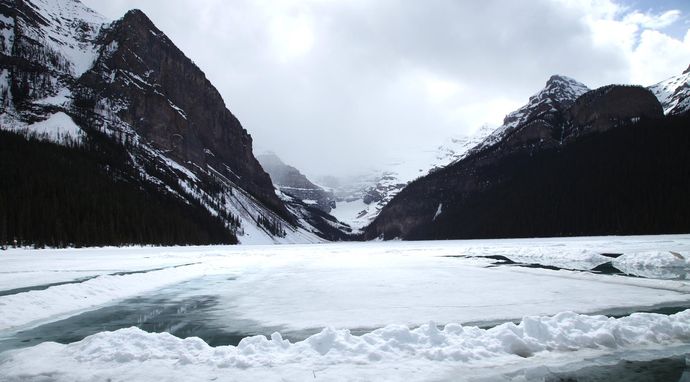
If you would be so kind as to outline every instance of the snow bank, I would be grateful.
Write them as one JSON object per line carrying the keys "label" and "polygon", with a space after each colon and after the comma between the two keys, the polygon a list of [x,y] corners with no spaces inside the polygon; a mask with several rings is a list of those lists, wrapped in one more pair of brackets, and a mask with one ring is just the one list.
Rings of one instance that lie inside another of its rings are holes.
{"label": "snow bank", "polygon": [[690,252],[682,251],[644,251],[636,252],[626,253],[612,261],[612,265],[624,273],[648,278],[669,279],[685,279],[690,271]]}
{"label": "snow bank", "polygon": [[610,261],[610,258],[603,256],[598,252],[590,249],[555,247],[541,247],[527,248],[523,247],[506,251],[504,256],[515,262],[521,263],[546,265],[569,269],[584,270],[589,270]]}
{"label": "snow bank", "polygon": [[626,253],[614,260],[613,265],[617,267],[636,268],[675,268],[690,267],[690,252],[662,251],[645,251],[641,252]]}
{"label": "snow bank", "polygon": [[[378,368],[383,364],[394,364],[404,368],[414,364],[428,371],[451,365],[485,363],[526,358],[537,354],[565,352],[570,354],[582,349],[612,350],[652,345],[668,345],[690,341],[690,309],[671,316],[641,313],[618,319],[565,312],[551,317],[525,317],[520,324],[507,323],[487,330],[451,323],[440,329],[432,323],[413,329],[398,325],[391,325],[360,336],[354,336],[347,330],[326,329],[300,342],[292,343],[276,332],[269,338],[258,336],[244,338],[237,346],[211,347],[199,338],[180,339],[167,333],[148,333],[136,328],[100,333],[69,345],[46,343],[31,348],[5,353],[0,360],[0,370],[9,381],[50,375],[52,379],[73,381],[99,379],[175,380],[175,376],[204,375],[207,379],[250,380],[262,374],[261,380],[284,380],[290,367],[309,371],[315,378],[323,371],[335,372],[337,379],[355,379],[353,374],[362,368]],[[390,380],[396,377],[385,372],[378,376]],[[429,378],[429,373],[423,373],[424,379]],[[272,376],[260,373],[273,372]]]}

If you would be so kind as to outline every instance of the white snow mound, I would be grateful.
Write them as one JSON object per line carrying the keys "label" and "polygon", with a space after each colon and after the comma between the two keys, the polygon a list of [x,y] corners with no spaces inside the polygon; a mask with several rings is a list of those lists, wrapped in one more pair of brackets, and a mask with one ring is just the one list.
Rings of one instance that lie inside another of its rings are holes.
{"label": "white snow mound", "polygon": [[585,349],[614,349],[648,345],[682,343],[690,340],[690,309],[670,316],[650,313],[637,313],[619,319],[566,312],[550,317],[525,317],[520,324],[506,323],[487,330],[450,323],[441,329],[432,323],[413,329],[400,325],[391,325],[360,336],[353,335],[347,330],[326,329],[300,342],[292,343],[275,332],[270,339],[263,336],[246,337],[236,346],[211,347],[197,337],[181,339],[167,333],[148,333],[135,327],[92,335],[79,342],[66,345],[44,343],[31,348],[11,352],[3,363],[7,366],[13,363],[49,357],[52,361],[39,367],[35,372],[57,371],[56,375],[78,369],[74,363],[91,365],[100,369],[128,364],[146,369],[146,364],[192,365],[215,368],[232,368],[243,369],[292,364],[313,364],[324,365],[351,364],[360,365],[386,361],[402,362],[410,360],[469,362],[487,360],[498,357],[529,357],[540,352],[569,352]]}
{"label": "white snow mound", "polygon": [[690,266],[690,252],[658,251],[646,251],[642,252],[625,253],[613,261],[613,265],[617,267],[634,268],[680,268]]}

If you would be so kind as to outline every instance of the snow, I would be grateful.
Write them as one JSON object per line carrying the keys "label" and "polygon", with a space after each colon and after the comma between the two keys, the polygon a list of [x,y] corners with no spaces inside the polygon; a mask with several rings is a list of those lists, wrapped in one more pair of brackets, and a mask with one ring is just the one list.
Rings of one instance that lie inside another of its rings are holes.
{"label": "snow", "polygon": [[47,289],[31,291],[5,296],[0,296],[0,309],[4,313],[0,317],[0,331],[29,324],[35,324],[61,317],[72,315],[81,311],[90,309],[118,299],[157,289],[168,284],[176,283],[198,277],[203,275],[204,266],[196,265],[187,266],[156,271],[126,275],[104,275],[79,283],[54,286]]}
{"label": "snow", "polygon": [[627,266],[641,268],[665,268],[690,267],[690,251],[679,252],[673,251],[647,251],[645,252],[640,252],[626,253],[619,257],[613,260],[613,264],[617,266]]}
{"label": "snow", "polygon": [[56,95],[35,101],[34,103],[42,105],[51,105],[63,107],[67,107],[69,102],[71,102],[72,96],[71,91],[67,88],[61,88]]}
{"label": "snow", "polygon": [[7,55],[11,55],[12,50],[14,42],[14,19],[5,15],[0,14],[0,46],[2,49],[0,53]]}
{"label": "snow", "polygon": [[611,259],[601,255],[598,251],[594,251],[590,249],[582,249],[578,248],[574,249],[566,248],[555,252],[547,247],[541,247],[539,248],[524,248],[502,252],[502,255],[515,262],[529,264],[537,264],[569,269],[584,270],[589,270],[607,262],[611,261]]}
{"label": "snow", "polygon": [[577,98],[590,90],[587,86],[569,77],[558,75],[553,75],[547,82],[546,87],[530,97],[528,103],[507,115],[504,120],[504,124],[496,129],[472,150],[472,152],[477,152],[493,146],[502,140],[509,133],[519,126],[534,118],[538,114],[545,114],[544,110],[549,110],[546,112],[553,112],[557,110],[554,105],[558,103],[563,103],[574,102]]}
{"label": "snow", "polygon": [[[456,136],[448,138],[439,144],[424,148],[414,147],[400,147],[396,149],[396,154],[390,156],[380,168],[372,170],[368,173],[342,179],[340,183],[348,186],[337,188],[322,187],[334,192],[338,198],[337,206],[330,213],[341,221],[347,224],[355,230],[360,230],[374,220],[380,211],[406,184],[415,179],[428,174],[432,170],[443,167],[460,160],[475,146],[493,131],[493,127],[485,125],[472,134],[464,136]],[[370,190],[374,190],[382,196],[381,201],[365,204],[363,200],[365,195]]]}
{"label": "snow", "polygon": [[432,220],[433,221],[434,221],[441,215],[442,211],[442,203],[440,203],[436,211]]}
{"label": "snow", "polygon": [[73,344],[44,343],[32,348],[4,353],[0,359],[0,368],[8,381],[35,379],[47,376],[56,381],[110,380],[115,381],[141,380],[146,381],[194,379],[246,381],[261,380],[304,380],[308,379],[341,380],[438,380],[443,375],[450,376],[450,369],[473,368],[495,364],[518,363],[529,357],[544,355],[573,357],[581,350],[615,350],[656,345],[678,345],[690,341],[690,309],[670,316],[640,313],[618,319],[564,312],[551,317],[526,317],[518,324],[506,323],[487,330],[450,323],[439,329],[433,322],[413,329],[400,325],[391,325],[360,336],[352,335],[349,331],[327,328],[303,341],[291,343],[276,332],[269,338],[258,336],[245,338],[236,346],[211,347],[199,338],[180,339],[166,333],[147,333],[136,328],[100,333]]}
{"label": "snow", "polygon": [[338,220],[347,224],[354,228],[360,228],[365,226],[376,216],[375,211],[375,205],[372,204],[366,205],[362,199],[357,199],[350,201],[340,201],[336,202],[336,208],[332,209],[330,213],[333,216]]}
{"label": "snow", "polygon": [[51,115],[45,120],[28,125],[21,123],[16,120],[12,123],[2,127],[2,128],[17,132],[40,139],[49,141],[60,144],[75,142],[81,142],[86,133],[64,112],[58,112]]}
{"label": "snow", "polygon": [[[0,353],[0,374],[7,381],[41,379],[44,375],[55,381],[132,380],[150,381],[203,379],[236,380],[457,380],[458,375],[487,373],[487,366],[520,367],[558,360],[575,360],[627,349],[653,349],[687,345],[690,340],[690,310],[673,315],[641,314],[615,319],[593,314],[690,303],[690,281],[653,279],[505,266],[487,267],[491,262],[485,256],[508,255],[528,261],[597,264],[604,253],[622,253],[620,263],[642,264],[649,269],[676,269],[680,259],[674,253],[687,257],[690,235],[607,237],[419,242],[353,243],[275,246],[144,247],[43,250],[10,249],[0,252],[0,291],[36,285],[37,289],[0,296],[0,335],[55,321],[184,281],[218,275],[228,282],[185,290],[185,299],[211,295],[217,303],[205,319],[230,332],[249,332],[243,324],[278,331],[269,337],[257,336],[244,338],[238,346],[211,347],[199,338],[181,339],[166,333],[147,333],[135,328],[99,333],[72,344],[43,343],[34,347]],[[314,334],[294,343],[283,339],[299,331]],[[41,284],[61,281],[74,282],[40,289]],[[472,325],[497,325],[485,330]]]}
{"label": "snow", "polygon": [[[348,250],[325,246],[321,251],[331,251],[328,256],[310,255],[307,248],[301,248],[301,255],[282,254],[280,260],[284,262],[278,269],[267,265],[237,278],[230,289],[219,291],[219,311],[232,311],[235,318],[257,322],[266,327],[282,327],[292,331],[330,326],[341,328],[377,328],[389,323],[416,325],[432,320],[440,323],[457,322],[497,321],[517,319],[526,314],[554,314],[564,310],[595,312],[625,306],[650,306],[687,301],[690,285],[660,280],[647,280],[561,271],[507,267],[484,268],[462,258],[440,257],[462,254],[464,248],[431,244],[411,249],[408,243],[400,243],[392,246],[371,244],[360,247],[351,244]],[[212,320],[223,321],[224,317],[210,316]]]}
{"label": "snow", "polygon": [[616,268],[627,274],[650,278],[669,279],[686,279],[690,274],[690,252],[686,251],[646,251],[644,252],[638,252],[626,253],[612,261],[612,265]]}
{"label": "snow", "polygon": [[[73,314],[182,280],[213,274],[231,274],[236,276],[229,288],[201,292],[217,295],[219,315],[209,315],[208,320],[227,323],[227,314],[265,326],[297,330],[321,328],[325,326],[340,328],[377,328],[391,323],[417,325],[433,320],[442,324],[515,320],[527,315],[548,315],[567,310],[588,313],[620,308],[689,302],[690,282],[675,280],[653,280],[570,271],[556,271],[515,267],[486,267],[490,262],[475,257],[509,253],[533,254],[532,258],[546,258],[548,253],[580,254],[579,261],[589,252],[610,253],[614,248],[622,252],[638,253],[661,248],[676,251],[690,245],[690,235],[655,237],[453,241],[433,242],[341,243],[316,245],[181,247],[177,248],[123,248],[59,250],[11,250],[0,252],[0,266],[3,270],[2,290],[95,276],[86,281],[0,297],[0,328],[27,325]],[[143,270],[149,273],[113,275],[116,271]]]}
{"label": "snow", "polygon": [[31,0],[35,5],[35,9],[48,21],[47,25],[33,31],[37,37],[41,38],[51,49],[63,56],[70,66],[72,74],[77,78],[90,69],[98,54],[98,47],[94,42],[101,28],[107,21],[104,17],[85,6],[80,1]]}
{"label": "snow", "polygon": [[690,88],[690,72],[684,72],[683,74],[675,76],[651,86],[649,88],[659,100],[663,107],[665,114],[680,114],[686,111],[690,110],[690,98],[687,96]]}

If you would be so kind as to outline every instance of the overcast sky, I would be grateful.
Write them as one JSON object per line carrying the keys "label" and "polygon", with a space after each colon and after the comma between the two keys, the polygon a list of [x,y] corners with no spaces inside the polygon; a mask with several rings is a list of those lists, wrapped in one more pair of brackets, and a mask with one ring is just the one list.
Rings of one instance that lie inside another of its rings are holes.
{"label": "overcast sky", "polygon": [[575,78],[592,88],[611,83],[632,83],[649,85],[680,73],[690,65],[690,6],[686,0],[651,1],[585,0],[482,0],[429,0],[425,1],[389,0],[230,0],[81,0],[110,19],[118,19],[130,8],[140,8],[200,67],[219,90],[229,108],[254,138],[255,151],[271,150],[310,176],[353,173],[420,148],[433,147],[450,136],[470,134],[485,123],[499,126],[505,114],[524,104],[530,95],[541,89],[551,74],[562,74]]}

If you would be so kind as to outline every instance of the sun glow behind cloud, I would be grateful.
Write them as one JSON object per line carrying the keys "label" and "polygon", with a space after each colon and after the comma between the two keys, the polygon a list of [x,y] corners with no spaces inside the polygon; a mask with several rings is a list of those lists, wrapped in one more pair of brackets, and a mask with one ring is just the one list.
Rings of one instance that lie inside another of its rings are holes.
{"label": "sun glow behind cloud", "polygon": [[269,27],[270,33],[273,43],[273,47],[277,54],[280,61],[284,62],[301,57],[309,52],[314,45],[315,37],[311,21],[307,15],[302,14],[292,16],[278,15],[271,22]]}

